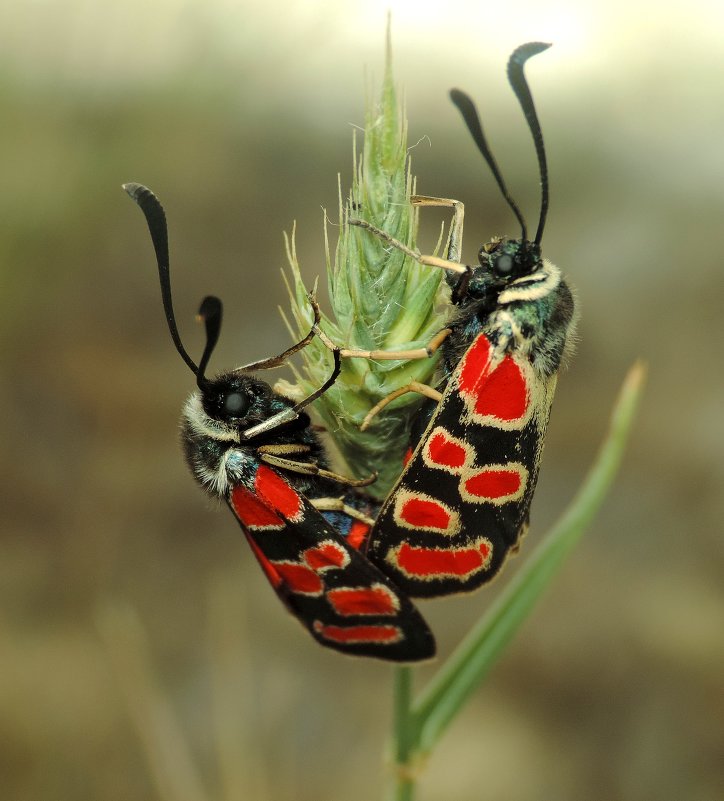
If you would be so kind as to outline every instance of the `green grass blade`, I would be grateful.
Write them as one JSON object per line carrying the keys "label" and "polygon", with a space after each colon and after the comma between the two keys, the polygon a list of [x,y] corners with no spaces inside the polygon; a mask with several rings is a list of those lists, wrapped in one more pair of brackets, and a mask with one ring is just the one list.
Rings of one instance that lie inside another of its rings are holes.
{"label": "green grass blade", "polygon": [[395,770],[388,797],[389,801],[412,801],[415,781],[411,770],[410,761],[416,744],[415,737],[417,729],[411,714],[412,688],[412,669],[408,665],[395,668],[394,674],[393,695],[394,700],[393,713],[394,718],[393,723],[394,739],[392,745],[394,772]]}
{"label": "green grass blade", "polygon": [[645,376],[645,367],[637,362],[628,373],[614,407],[608,435],[577,494],[561,517],[488,612],[464,640],[436,675],[413,707],[413,718],[419,727],[417,733],[418,755],[429,752],[482,680],[519,627],[598,511],[613,481],[621,461],[642,392]]}

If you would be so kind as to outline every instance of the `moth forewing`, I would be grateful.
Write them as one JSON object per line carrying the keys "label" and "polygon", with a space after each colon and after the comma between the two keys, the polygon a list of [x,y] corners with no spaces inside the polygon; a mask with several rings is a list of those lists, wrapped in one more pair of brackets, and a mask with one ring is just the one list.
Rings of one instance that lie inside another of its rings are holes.
{"label": "moth forewing", "polygon": [[[472,590],[496,576],[508,554],[515,551],[528,524],[529,510],[538,475],[545,435],[560,366],[571,347],[571,331],[575,316],[573,296],[558,267],[541,256],[540,247],[548,206],[548,171],[541,129],[523,71],[526,60],[549,46],[531,42],[516,49],[508,62],[508,75],[532,133],[538,159],[541,185],[541,208],[535,239],[529,241],[524,217],[509,192],[487,142],[473,101],[464,93],[453,89],[451,96],[521,228],[521,238],[496,237],[479,249],[479,266],[450,269],[452,308],[447,325],[450,331],[442,344],[441,398],[431,413],[429,405],[422,413],[427,424],[413,429],[412,453],[399,480],[381,510],[369,540],[368,554],[410,596],[436,596]],[[420,263],[436,266],[428,257],[418,256]]]}

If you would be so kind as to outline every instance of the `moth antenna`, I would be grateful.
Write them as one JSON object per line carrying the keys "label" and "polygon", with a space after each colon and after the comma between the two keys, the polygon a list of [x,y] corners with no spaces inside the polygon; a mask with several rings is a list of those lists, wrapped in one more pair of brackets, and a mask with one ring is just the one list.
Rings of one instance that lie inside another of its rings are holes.
{"label": "moth antenna", "polygon": [[202,356],[199,363],[197,374],[197,386],[203,391],[208,382],[205,376],[205,371],[213,351],[218,341],[222,320],[223,308],[221,300],[214,296],[207,296],[203,299],[196,318],[205,323],[206,342]]}
{"label": "moth antenna", "polygon": [[511,55],[507,67],[508,79],[523,111],[534,141],[539,167],[541,190],[541,204],[539,221],[534,242],[537,246],[541,242],[549,205],[549,187],[547,162],[542,132],[532,96],[524,74],[524,66],[529,58],[546,50],[551,47],[551,43],[531,42],[519,46]]}
{"label": "moth antenna", "polygon": [[522,231],[521,238],[525,243],[527,237],[527,226],[524,218],[518,206],[509,193],[501,173],[489,147],[475,106],[471,98],[465,93],[458,89],[451,89],[450,94],[451,100],[459,110],[468,129],[479,150],[485,159],[498,185],[503,196],[519,222]]}
{"label": "moth antenna", "polygon": [[170,266],[167,225],[165,213],[163,207],[158,199],[150,189],[138,183],[126,183],[122,187],[135,202],[144,214],[148,226],[157,260],[163,306],[171,337],[179,354],[195,375],[199,376],[199,369],[182,344],[176,323],[173,307],[170,280]]}

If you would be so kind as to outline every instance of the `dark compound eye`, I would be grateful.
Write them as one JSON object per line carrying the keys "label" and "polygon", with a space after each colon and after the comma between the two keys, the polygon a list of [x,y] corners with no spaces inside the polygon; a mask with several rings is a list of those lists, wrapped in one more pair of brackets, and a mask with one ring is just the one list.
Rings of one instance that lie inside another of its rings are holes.
{"label": "dark compound eye", "polygon": [[231,416],[241,416],[246,410],[248,406],[248,399],[246,395],[239,392],[233,392],[228,394],[224,397],[222,406],[223,412]]}
{"label": "dark compound eye", "polygon": [[493,260],[493,269],[499,276],[506,276],[511,274],[514,268],[514,260],[510,255],[503,254]]}

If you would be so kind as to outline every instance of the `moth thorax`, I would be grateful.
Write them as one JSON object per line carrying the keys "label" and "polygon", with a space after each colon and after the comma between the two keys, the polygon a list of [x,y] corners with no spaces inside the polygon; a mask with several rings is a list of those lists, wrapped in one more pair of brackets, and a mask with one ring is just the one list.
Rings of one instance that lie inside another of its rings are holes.
{"label": "moth thorax", "polygon": [[561,274],[559,269],[553,264],[547,260],[543,259],[538,268],[529,274],[513,280],[506,288],[502,290],[498,298],[499,305],[506,305],[511,303],[530,302],[541,300],[556,290],[561,282]]}

